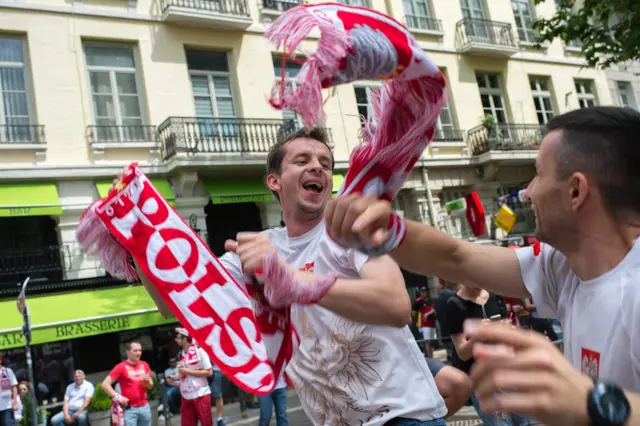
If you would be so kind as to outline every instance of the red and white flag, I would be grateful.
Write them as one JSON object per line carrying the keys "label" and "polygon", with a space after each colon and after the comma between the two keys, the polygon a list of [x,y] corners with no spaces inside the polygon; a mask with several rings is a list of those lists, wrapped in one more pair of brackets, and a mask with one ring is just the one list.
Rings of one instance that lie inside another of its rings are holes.
{"label": "red and white flag", "polygon": [[[122,261],[130,253],[179,321],[225,375],[246,391],[260,395],[269,394],[292,352],[292,327],[287,327],[289,334],[268,328],[268,324],[256,319],[249,296],[240,284],[235,281],[202,240],[170,206],[136,165],[132,164],[123,178],[123,189],[111,191],[108,197],[95,203],[84,213],[77,231],[78,240],[87,253],[97,255],[109,272],[118,276],[132,278],[131,266]],[[263,331],[267,334],[278,333],[278,339],[265,341]]]}

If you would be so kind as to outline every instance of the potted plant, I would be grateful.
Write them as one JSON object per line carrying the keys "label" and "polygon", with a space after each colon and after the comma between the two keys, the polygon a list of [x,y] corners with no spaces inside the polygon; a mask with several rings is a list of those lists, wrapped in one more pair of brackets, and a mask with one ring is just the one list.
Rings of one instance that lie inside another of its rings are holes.
{"label": "potted plant", "polygon": [[90,426],[111,426],[111,409],[112,401],[108,394],[102,389],[101,382],[95,385],[95,391],[90,404],[88,407],[88,415]]}

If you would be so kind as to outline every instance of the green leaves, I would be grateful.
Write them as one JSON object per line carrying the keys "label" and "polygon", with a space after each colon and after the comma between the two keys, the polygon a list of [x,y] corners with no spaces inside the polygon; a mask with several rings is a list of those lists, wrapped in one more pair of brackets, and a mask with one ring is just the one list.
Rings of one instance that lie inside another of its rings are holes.
{"label": "green leaves", "polygon": [[[567,44],[578,41],[581,45],[582,53],[590,66],[605,68],[613,64],[634,60],[640,60],[640,0],[556,0],[556,14],[548,19],[540,18],[534,24],[534,28],[539,32],[539,43],[550,42],[556,38],[560,38]],[[546,0],[534,0],[535,5],[542,3]]]}

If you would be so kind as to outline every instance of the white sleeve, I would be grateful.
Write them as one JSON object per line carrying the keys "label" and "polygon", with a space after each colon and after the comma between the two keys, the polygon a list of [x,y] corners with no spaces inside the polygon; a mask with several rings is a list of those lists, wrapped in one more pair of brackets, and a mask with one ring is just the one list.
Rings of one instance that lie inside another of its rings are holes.
{"label": "white sleeve", "polygon": [[540,316],[546,318],[559,318],[558,311],[559,307],[558,303],[562,285],[566,282],[566,276],[570,271],[563,255],[555,249],[546,244],[538,243],[533,246],[516,249],[516,253],[518,257],[523,281],[527,289],[533,298],[533,302],[536,306],[537,311]]}
{"label": "white sleeve", "polygon": [[221,263],[234,280],[246,291],[242,270],[241,263],[239,258],[236,253],[231,252],[227,252],[221,257],[219,259]]}
{"label": "white sleeve", "polygon": [[210,359],[208,355],[202,348],[198,348],[198,357],[200,360],[202,364],[202,368],[206,370],[211,369],[212,369],[212,364]]}
{"label": "white sleeve", "polygon": [[347,255],[348,260],[350,268],[354,268],[359,274],[364,264],[369,260],[369,256],[359,251],[354,249],[349,249]]}
{"label": "white sleeve", "polygon": [[65,391],[64,397],[64,401],[67,401],[67,403],[70,399],[70,390],[72,385],[68,385]]}

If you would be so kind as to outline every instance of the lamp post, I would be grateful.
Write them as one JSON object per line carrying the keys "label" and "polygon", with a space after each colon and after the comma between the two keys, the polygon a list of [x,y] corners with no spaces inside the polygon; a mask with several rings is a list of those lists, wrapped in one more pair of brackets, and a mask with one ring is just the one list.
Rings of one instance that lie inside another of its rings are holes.
{"label": "lamp post", "polygon": [[[17,300],[17,305],[18,311],[23,315],[23,335],[25,339],[25,350],[28,378],[32,393],[35,392],[35,384],[33,372],[33,364],[31,352],[31,333],[29,307],[26,304],[26,287],[29,281],[30,277],[27,277],[24,282],[20,293]],[[38,426],[37,407],[37,402],[35,397],[31,399],[31,407],[33,426]]]}

